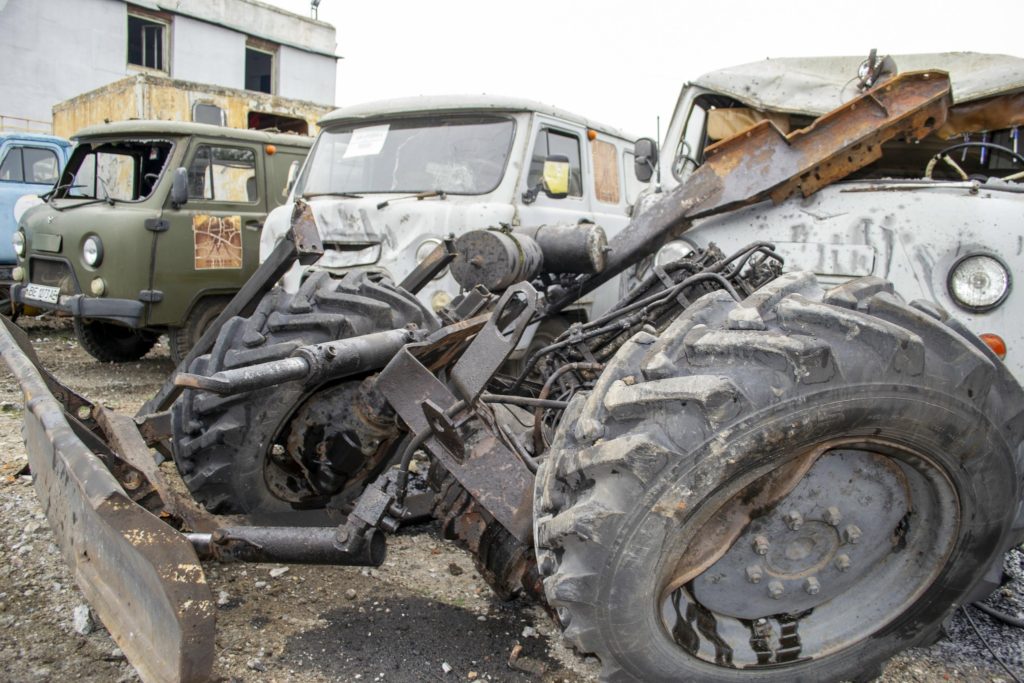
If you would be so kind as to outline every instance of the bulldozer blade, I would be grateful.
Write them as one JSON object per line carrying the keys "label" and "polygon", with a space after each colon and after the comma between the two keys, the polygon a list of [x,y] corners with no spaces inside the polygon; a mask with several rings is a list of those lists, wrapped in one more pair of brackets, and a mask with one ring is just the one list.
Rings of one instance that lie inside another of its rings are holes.
{"label": "bulldozer blade", "polygon": [[185,537],[132,501],[95,453],[76,434],[33,361],[24,332],[0,316],[0,354],[21,386],[25,401],[23,432],[35,490],[64,557],[72,571],[76,582],[110,634],[145,682],[205,681],[211,677],[216,613],[212,596],[194,549]]}

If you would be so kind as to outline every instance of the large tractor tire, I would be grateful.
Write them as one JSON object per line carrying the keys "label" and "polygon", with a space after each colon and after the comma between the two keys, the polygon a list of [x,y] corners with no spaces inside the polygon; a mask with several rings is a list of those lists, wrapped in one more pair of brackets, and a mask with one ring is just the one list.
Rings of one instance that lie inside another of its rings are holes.
{"label": "large tractor tire", "polygon": [[709,294],[693,304],[659,336],[640,331],[618,351],[593,390],[572,400],[536,481],[535,539],[545,592],[574,648],[601,658],[604,679],[614,681],[807,681],[872,679],[894,652],[933,641],[952,609],[996,587],[985,579],[1013,543],[1021,496],[1022,392],[995,356],[954,322],[927,304],[904,305],[878,278],[859,279],[823,293],[810,273],[782,275],[739,304],[723,291]]}
{"label": "large tractor tire", "polygon": [[[347,506],[387,464],[396,445],[394,432],[374,419],[378,407],[359,377],[311,388],[298,381],[231,396],[188,390],[172,409],[174,459],[192,495],[213,512],[241,514],[256,522],[291,525],[336,523]],[[437,319],[411,295],[372,274],[357,272],[338,278],[322,271],[309,277],[294,296],[277,287],[269,293],[250,318],[234,317],[225,324],[211,352],[194,360],[190,372],[204,375],[288,357],[298,347],[412,325],[435,330]]]}
{"label": "large tractor tire", "polygon": [[133,329],[125,326],[105,322],[87,321],[75,316],[73,323],[75,333],[81,347],[97,360],[104,362],[129,362],[139,360],[149,352],[157,342],[159,335],[153,331]]}

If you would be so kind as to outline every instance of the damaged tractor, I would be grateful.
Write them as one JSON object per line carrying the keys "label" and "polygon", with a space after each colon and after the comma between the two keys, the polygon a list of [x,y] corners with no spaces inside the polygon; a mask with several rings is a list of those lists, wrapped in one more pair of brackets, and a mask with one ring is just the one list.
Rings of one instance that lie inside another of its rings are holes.
{"label": "damaged tractor", "polygon": [[[801,192],[805,197],[874,160],[887,140],[921,140],[946,121],[950,83],[944,72],[924,71],[892,77],[787,136],[767,122],[718,144],[686,181],[652,201],[610,243],[590,224],[471,231],[441,245],[398,285],[370,272],[315,273],[293,295],[273,286],[294,262],[314,263],[323,250],[309,206],[298,201],[289,233],[222,314],[219,336],[210,330],[134,421],[87,402],[35,365],[27,340],[8,324],[0,348],[26,393],[26,440],[37,491],[80,587],[145,680],[203,680],[212,667],[214,610],[199,560],[377,565],[384,560],[387,534],[427,510],[473,554],[478,570],[499,595],[529,594],[548,604],[575,649],[599,656],[605,680],[868,680],[896,651],[931,641],[956,606],[983,596],[997,585],[1003,553],[1020,539],[1022,396],[1019,385],[988,346],[930,304],[906,303],[879,277],[866,277],[825,289],[810,272],[783,273],[783,258],[766,242],[725,253],[712,245],[653,268],[607,312],[573,325],[511,372],[506,362],[526,330],[653,254],[700,219]],[[447,267],[463,292],[436,314],[417,301],[416,293]],[[193,496],[181,494],[155,465],[149,446],[172,458]],[[427,483],[412,475],[425,458]],[[562,176],[556,158],[547,177]]]}

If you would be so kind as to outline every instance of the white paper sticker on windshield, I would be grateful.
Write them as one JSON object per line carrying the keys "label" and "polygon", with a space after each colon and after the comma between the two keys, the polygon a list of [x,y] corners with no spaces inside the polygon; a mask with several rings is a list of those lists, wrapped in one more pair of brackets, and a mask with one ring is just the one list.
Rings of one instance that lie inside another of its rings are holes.
{"label": "white paper sticker on windshield", "polygon": [[367,127],[354,130],[342,158],[347,158],[376,155],[380,153],[386,140],[389,128],[388,124]]}

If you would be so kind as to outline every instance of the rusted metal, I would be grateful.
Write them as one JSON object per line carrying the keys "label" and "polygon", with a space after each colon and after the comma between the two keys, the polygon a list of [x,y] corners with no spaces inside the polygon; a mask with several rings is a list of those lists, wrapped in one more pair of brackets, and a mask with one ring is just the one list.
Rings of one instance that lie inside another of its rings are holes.
{"label": "rusted metal", "polygon": [[209,533],[185,534],[201,558],[226,562],[287,563],[351,566],[380,566],[386,558],[386,543],[382,534],[374,531],[367,534],[357,553],[350,553],[339,540],[339,530],[334,527],[242,527],[219,528]]}
{"label": "rusted metal", "polygon": [[778,202],[798,191],[806,196],[880,158],[882,143],[898,137],[920,140],[945,122],[950,101],[950,82],[944,72],[918,72],[900,74],[816,120],[811,126],[785,135],[769,121],[763,121],[747,131],[707,148],[705,162],[689,179],[640,212],[639,216],[610,241],[609,261],[604,271],[582,281],[579,287],[549,305],[551,314],[604,283],[685,232],[695,220],[768,199]]}
{"label": "rusted metal", "polygon": [[463,234],[454,242],[457,256],[452,265],[451,272],[453,277],[464,290],[481,286],[492,292],[504,290],[518,282],[534,278],[541,270],[545,260],[540,247],[532,238],[525,235],[514,235],[508,230],[487,229],[470,231]]}
{"label": "rusted metal", "polygon": [[24,334],[5,319],[0,330],[0,353],[22,388],[26,404],[24,433],[35,489],[66,562],[73,572],[76,582],[120,648],[145,681],[206,681],[211,674],[214,648],[215,606],[201,566],[189,542],[159,519],[133,502],[99,457],[77,435],[43,377],[15,339],[19,332],[25,345]]}

